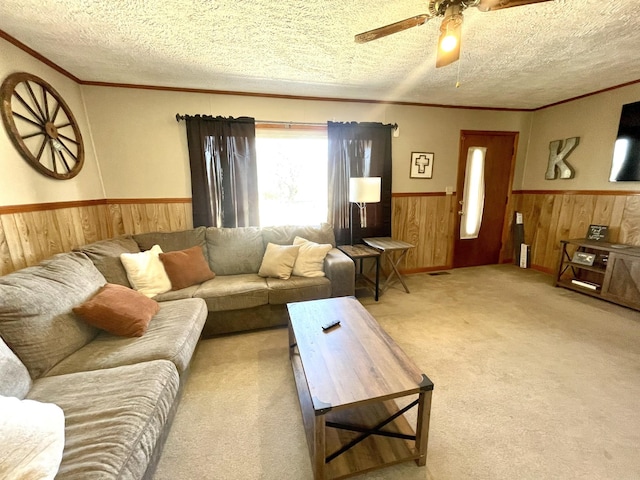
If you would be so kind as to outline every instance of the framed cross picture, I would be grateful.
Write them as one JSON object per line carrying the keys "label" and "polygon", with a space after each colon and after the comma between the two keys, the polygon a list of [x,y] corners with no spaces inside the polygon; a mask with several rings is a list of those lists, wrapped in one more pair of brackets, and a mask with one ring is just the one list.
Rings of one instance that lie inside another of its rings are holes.
{"label": "framed cross picture", "polygon": [[412,152],[411,159],[410,178],[432,178],[432,174],[434,157],[434,153],[416,152]]}

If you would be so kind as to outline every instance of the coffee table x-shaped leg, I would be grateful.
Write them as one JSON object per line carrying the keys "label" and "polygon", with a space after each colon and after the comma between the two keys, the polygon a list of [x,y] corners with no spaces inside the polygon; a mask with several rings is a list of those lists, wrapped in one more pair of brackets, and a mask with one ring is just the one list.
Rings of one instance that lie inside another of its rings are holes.
{"label": "coffee table x-shaped leg", "polygon": [[[401,274],[398,269],[399,264],[403,260],[409,249],[415,247],[412,244],[398,240],[394,240],[389,237],[364,238],[363,240],[366,244],[381,251],[386,260],[391,268],[391,269],[381,289],[383,292],[389,287],[394,275],[398,279],[404,288],[406,293],[410,293],[409,289],[406,284]],[[401,252],[394,260],[393,255],[396,251]]]}

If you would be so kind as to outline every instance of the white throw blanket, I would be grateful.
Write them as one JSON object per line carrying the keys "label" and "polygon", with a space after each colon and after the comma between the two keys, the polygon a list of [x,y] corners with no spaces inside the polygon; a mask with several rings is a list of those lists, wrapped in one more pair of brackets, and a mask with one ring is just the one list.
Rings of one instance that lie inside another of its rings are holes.
{"label": "white throw blanket", "polygon": [[31,400],[20,400],[14,397],[8,397],[0,396],[0,479],[30,480],[53,479],[58,471],[61,462],[64,445],[64,434],[65,420],[63,410],[55,404],[38,402]]}

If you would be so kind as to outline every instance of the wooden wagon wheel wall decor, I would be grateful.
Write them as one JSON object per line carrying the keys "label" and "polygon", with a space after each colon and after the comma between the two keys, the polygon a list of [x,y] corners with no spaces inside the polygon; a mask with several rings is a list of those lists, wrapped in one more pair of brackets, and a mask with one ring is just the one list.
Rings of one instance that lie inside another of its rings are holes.
{"label": "wooden wagon wheel wall decor", "polygon": [[69,107],[54,88],[40,77],[27,73],[20,72],[9,75],[4,81],[0,90],[0,96],[2,100],[2,119],[11,140],[24,159],[40,173],[61,180],[73,178],[80,172],[84,162],[84,149],[81,133],[76,120]]}

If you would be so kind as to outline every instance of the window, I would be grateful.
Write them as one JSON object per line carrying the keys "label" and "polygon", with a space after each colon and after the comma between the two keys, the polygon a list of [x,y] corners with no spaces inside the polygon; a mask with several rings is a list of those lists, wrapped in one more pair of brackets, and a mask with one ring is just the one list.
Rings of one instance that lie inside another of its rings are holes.
{"label": "window", "polygon": [[470,147],[468,151],[463,197],[462,220],[460,226],[460,239],[472,239],[478,237],[483,215],[485,195],[485,186],[484,171],[485,165],[486,147]]}
{"label": "window", "polygon": [[327,221],[328,199],[327,173],[328,169],[328,156],[327,133],[325,128],[302,129],[298,128],[268,128],[258,125],[256,129],[256,138],[258,185],[260,208],[260,226],[320,224]]}

